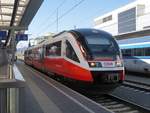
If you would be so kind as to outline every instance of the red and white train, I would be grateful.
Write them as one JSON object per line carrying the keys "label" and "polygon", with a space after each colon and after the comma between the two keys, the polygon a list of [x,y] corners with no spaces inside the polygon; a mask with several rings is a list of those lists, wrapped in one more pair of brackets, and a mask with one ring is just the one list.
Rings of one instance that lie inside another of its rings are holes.
{"label": "red and white train", "polygon": [[121,52],[117,43],[111,35],[106,32],[94,29],[74,29],[76,30],[65,31],[60,33],[49,40],[36,46],[28,48],[25,52],[25,63],[41,70],[45,72],[49,72],[54,73],[60,76],[60,75],[64,77],[83,82],[94,83],[109,85],[109,84],[113,85],[114,84],[119,84],[123,82],[125,77],[124,71],[124,67],[123,65]]}

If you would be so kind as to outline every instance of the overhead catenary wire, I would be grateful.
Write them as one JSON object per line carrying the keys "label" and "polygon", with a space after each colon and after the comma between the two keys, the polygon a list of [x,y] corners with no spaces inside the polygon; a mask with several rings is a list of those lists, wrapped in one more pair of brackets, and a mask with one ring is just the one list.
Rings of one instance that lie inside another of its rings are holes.
{"label": "overhead catenary wire", "polygon": [[86,0],[80,0],[79,2],[74,5],[64,13],[55,20],[52,22],[46,25],[41,31],[38,35],[39,35],[45,30],[54,25],[56,24],[54,23],[58,23],[56,22],[64,17],[77,7]]}
{"label": "overhead catenary wire", "polygon": [[47,24],[47,20],[50,20],[53,15],[57,12],[57,10],[65,4],[66,0],[64,0],[57,6],[59,7],[55,7],[57,8],[45,19],[43,19],[45,20],[41,22],[39,26],[43,26],[43,25]]}
{"label": "overhead catenary wire", "polygon": [[84,1],[86,0],[82,0],[80,1],[68,10],[57,19],[60,19],[67,15],[68,14],[78,6]]}

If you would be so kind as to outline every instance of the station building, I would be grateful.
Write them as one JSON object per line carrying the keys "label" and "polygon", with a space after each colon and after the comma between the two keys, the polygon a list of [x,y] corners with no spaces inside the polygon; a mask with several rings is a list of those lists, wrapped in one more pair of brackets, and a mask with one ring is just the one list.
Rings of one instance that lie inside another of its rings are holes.
{"label": "station building", "polygon": [[94,19],[94,28],[104,30],[110,33],[115,36],[122,34],[133,32],[149,29],[150,29],[150,0],[137,0],[124,6],[107,13],[107,14],[102,15]]}

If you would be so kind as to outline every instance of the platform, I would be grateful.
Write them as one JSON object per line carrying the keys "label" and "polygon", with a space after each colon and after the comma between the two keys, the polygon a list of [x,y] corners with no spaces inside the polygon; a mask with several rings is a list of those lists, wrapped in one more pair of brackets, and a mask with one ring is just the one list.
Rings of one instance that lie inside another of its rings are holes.
{"label": "platform", "polygon": [[21,76],[17,70],[15,72],[16,67],[12,65],[11,61],[8,54],[7,49],[1,48],[0,49],[0,113],[21,113],[23,112],[22,105],[23,107],[22,101],[23,103],[23,98],[21,97],[25,97],[23,95],[22,89],[24,88],[24,82],[25,82],[23,78],[21,78]]}
{"label": "platform", "polygon": [[24,108],[25,107],[26,108],[24,112],[27,113],[110,113],[110,111],[100,105],[89,99],[74,91],[67,87],[52,79],[40,72],[24,64],[23,62],[19,61],[16,64],[16,65],[22,74],[26,81],[25,94],[26,99]]}

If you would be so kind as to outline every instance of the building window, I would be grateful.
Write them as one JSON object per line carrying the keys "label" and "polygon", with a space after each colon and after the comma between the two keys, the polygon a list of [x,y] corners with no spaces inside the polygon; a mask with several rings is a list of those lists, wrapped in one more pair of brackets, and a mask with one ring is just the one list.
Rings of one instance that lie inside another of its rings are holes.
{"label": "building window", "polygon": [[80,62],[72,46],[69,42],[70,41],[66,41],[66,57],[74,61],[79,62]]}
{"label": "building window", "polygon": [[137,5],[137,16],[143,16],[145,12],[145,5]]}
{"label": "building window", "polygon": [[98,19],[100,20],[95,21],[94,25],[99,25],[103,23],[102,20],[103,19]]}
{"label": "building window", "polygon": [[108,16],[104,18],[100,19],[94,22],[96,23],[93,24],[97,25],[100,25],[101,24],[112,20],[112,15]]}
{"label": "building window", "polygon": [[103,19],[103,23],[108,21],[112,20],[112,15],[108,16],[104,18]]}
{"label": "building window", "polygon": [[124,11],[118,14],[118,33],[122,33],[134,31],[136,30],[136,8],[131,8],[133,9],[130,9],[126,11]]}
{"label": "building window", "polygon": [[46,47],[46,56],[61,56],[61,41],[53,43],[52,44],[48,44]]}

